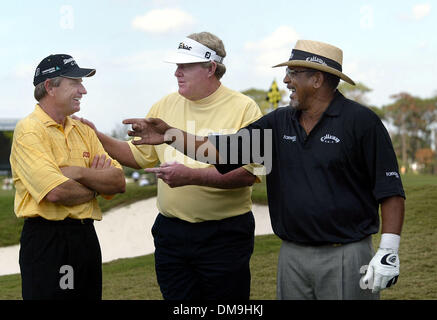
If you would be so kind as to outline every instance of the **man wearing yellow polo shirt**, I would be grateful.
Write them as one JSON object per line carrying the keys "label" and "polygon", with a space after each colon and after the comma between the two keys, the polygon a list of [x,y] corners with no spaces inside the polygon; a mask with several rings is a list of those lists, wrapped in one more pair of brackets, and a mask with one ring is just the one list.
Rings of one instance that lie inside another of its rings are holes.
{"label": "man wearing yellow polo shirt", "polygon": [[34,83],[35,88],[34,95],[38,103],[32,113],[18,123],[15,130],[10,159],[16,192],[15,199],[15,212],[18,218],[25,218],[20,242],[21,246],[19,259],[22,279],[22,294],[24,299],[101,299],[102,286],[101,259],[100,245],[93,224],[94,220],[102,220],[102,215],[95,196],[100,194],[109,199],[112,195],[125,191],[125,181],[123,172],[119,163],[109,157],[93,131],[87,126],[69,116],[80,110],[80,100],[87,92],[82,83],[82,78],[94,75],[96,70],[80,68],[71,56],[62,54],[48,56],[40,62],[35,72]]}
{"label": "man wearing yellow polo shirt", "polygon": [[[137,146],[131,143],[116,140],[98,132],[98,136],[108,153],[123,164],[135,168],[149,168],[149,172],[156,172],[158,179],[157,205],[159,212],[152,228],[155,247],[155,267],[158,281],[164,300],[249,300],[251,279],[249,265],[254,243],[254,219],[251,209],[251,186],[257,179],[257,168],[249,165],[221,176],[212,165],[193,161],[166,144],[155,146],[147,145]],[[258,106],[252,99],[222,85],[220,81],[226,70],[223,60],[226,54],[222,41],[212,33],[203,32],[190,35],[179,43],[174,55],[166,61],[177,65],[175,73],[178,83],[179,91],[166,96],[153,105],[147,117],[163,118],[174,126],[179,126],[193,133],[234,133],[240,128],[256,120],[262,116]],[[158,162],[162,163],[159,168],[153,168]]]}

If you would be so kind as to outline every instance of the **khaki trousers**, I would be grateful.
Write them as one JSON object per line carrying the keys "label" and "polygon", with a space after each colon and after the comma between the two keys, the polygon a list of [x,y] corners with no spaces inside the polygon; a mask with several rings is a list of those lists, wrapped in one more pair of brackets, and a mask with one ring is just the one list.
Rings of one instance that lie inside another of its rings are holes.
{"label": "khaki trousers", "polygon": [[372,294],[371,289],[367,289],[360,281],[374,253],[370,236],[360,241],[343,245],[333,245],[313,246],[301,245],[291,242],[283,241],[280,249],[277,276],[277,298],[281,300],[308,300],[321,299],[326,300],[330,299],[339,300],[364,300],[379,299],[379,294]]}

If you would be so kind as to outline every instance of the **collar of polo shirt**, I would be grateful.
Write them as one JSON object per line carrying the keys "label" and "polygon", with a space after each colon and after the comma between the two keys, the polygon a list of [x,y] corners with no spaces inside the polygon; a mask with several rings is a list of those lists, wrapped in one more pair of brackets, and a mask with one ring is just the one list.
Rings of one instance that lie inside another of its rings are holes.
{"label": "collar of polo shirt", "polygon": [[219,63],[223,63],[223,57],[217,55],[215,51],[200,43],[194,40],[189,38],[184,38],[179,44],[176,52],[175,52],[164,60],[165,62],[179,64],[194,63],[214,61]]}

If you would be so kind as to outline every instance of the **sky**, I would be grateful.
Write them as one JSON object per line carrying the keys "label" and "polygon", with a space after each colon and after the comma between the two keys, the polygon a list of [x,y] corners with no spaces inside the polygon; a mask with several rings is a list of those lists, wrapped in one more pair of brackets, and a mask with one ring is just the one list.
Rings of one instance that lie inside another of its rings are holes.
{"label": "sky", "polygon": [[372,90],[367,96],[369,103],[379,107],[393,102],[392,95],[403,91],[424,99],[437,95],[437,1],[390,0],[378,1],[343,0],[320,1],[277,0],[273,1],[241,0],[200,1],[196,0],[71,0],[67,1],[47,0],[31,1],[17,0],[0,3],[0,74],[2,102],[0,106],[0,118],[23,118],[34,110],[36,102],[33,97],[33,77],[37,64],[49,54],[64,53],[72,55],[80,67],[98,69],[95,76],[84,79],[83,83],[88,92],[82,99],[79,115],[93,121],[100,131],[108,133],[115,128],[120,128],[123,118],[144,117],[152,105],[164,96],[178,90],[174,72],[177,66],[163,62],[166,55],[175,50],[184,37],[194,32],[209,31],[223,40],[227,54],[224,60],[227,70],[222,80],[223,85],[238,91],[254,88],[268,90],[274,79],[281,89],[287,90],[282,81],[285,74],[285,68],[271,68],[276,64],[287,61],[297,39],[307,39],[329,43],[343,49],[343,72],[357,82],[361,82]]}

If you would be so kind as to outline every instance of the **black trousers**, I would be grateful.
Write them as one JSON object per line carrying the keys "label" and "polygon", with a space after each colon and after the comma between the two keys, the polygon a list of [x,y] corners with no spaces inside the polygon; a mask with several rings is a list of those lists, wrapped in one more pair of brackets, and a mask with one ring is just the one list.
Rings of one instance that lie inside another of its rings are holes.
{"label": "black trousers", "polygon": [[70,299],[93,300],[101,300],[102,292],[102,262],[100,245],[93,224],[93,220],[87,219],[83,221],[79,220],[67,219],[63,221],[50,221],[40,218],[27,218],[24,223],[20,241],[19,261],[22,281],[22,295],[24,300],[66,300]]}
{"label": "black trousers", "polygon": [[197,223],[191,223],[175,218],[168,218],[159,213],[152,228],[155,246],[155,263],[157,279],[164,299],[169,300],[248,300],[250,295],[250,284],[251,278],[249,264],[254,245],[254,232],[255,224],[252,212],[218,221],[209,221]]}

